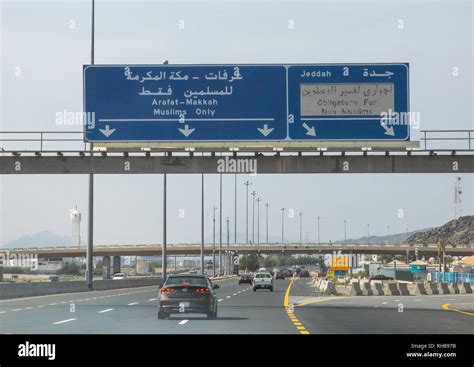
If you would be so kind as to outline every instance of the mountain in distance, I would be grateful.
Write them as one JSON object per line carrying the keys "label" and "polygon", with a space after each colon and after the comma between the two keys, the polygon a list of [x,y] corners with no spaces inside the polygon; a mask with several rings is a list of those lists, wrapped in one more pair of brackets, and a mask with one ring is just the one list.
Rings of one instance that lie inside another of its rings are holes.
{"label": "mountain in distance", "polygon": [[451,245],[466,245],[474,243],[474,215],[464,216],[457,218],[459,219],[452,220],[441,226],[430,229],[429,230],[417,233],[409,237],[406,241],[412,244],[434,244],[441,240],[445,241],[446,244]]}
{"label": "mountain in distance", "polygon": [[[422,232],[427,231],[427,229],[422,229],[420,230],[416,230],[414,231],[395,234],[382,236],[378,236],[374,235],[369,237],[369,244],[382,244],[386,243],[393,244],[397,244],[406,243],[408,238],[414,234]],[[347,243],[352,244],[367,244],[367,236],[354,239],[347,239]],[[340,239],[339,243],[343,243],[345,241]]]}
{"label": "mountain in distance", "polygon": [[17,239],[1,245],[2,248],[10,248],[37,247],[65,246],[70,246],[72,243],[72,238],[69,236],[60,236],[55,234],[48,231],[41,231],[31,235],[27,235],[20,237]]}

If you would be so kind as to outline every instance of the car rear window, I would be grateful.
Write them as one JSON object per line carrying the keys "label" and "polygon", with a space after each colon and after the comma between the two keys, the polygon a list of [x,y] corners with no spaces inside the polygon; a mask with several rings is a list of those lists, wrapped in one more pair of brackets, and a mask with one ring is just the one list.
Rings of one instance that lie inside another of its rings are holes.
{"label": "car rear window", "polygon": [[207,286],[207,283],[205,278],[201,277],[188,277],[185,276],[181,277],[170,277],[166,283],[166,285],[192,285]]}
{"label": "car rear window", "polygon": [[271,278],[271,275],[269,274],[258,274],[257,273],[256,278]]}

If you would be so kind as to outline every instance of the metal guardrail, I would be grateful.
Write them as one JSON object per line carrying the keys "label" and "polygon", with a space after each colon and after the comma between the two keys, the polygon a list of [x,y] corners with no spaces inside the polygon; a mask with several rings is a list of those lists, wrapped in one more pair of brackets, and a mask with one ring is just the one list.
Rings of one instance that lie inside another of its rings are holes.
{"label": "metal guardrail", "polygon": [[[89,143],[86,143],[83,138],[83,131],[0,131],[0,150],[3,151],[21,151],[46,152],[52,149],[44,149],[48,143],[79,143],[83,146],[83,150],[73,149],[64,149],[64,151],[78,152],[85,151],[89,151],[88,147]],[[470,129],[462,130],[420,130],[421,136],[420,141],[424,150],[473,150],[474,130]],[[433,142],[436,141],[466,142],[466,146],[444,149],[440,149],[436,147],[428,146],[428,142]],[[12,142],[19,143],[21,142],[29,144],[33,142],[34,146],[28,148],[15,146],[13,149],[9,148],[5,149],[1,144]],[[347,151],[351,150],[342,147],[334,150]],[[169,148],[170,151],[177,151],[179,150]],[[392,150],[388,146],[387,151]],[[54,151],[62,151],[55,148]],[[456,136],[448,136],[453,134]],[[213,149],[208,150],[213,152]]]}
{"label": "metal guardrail", "polygon": [[[423,142],[423,148],[428,151],[428,141],[467,141],[467,149],[472,150],[473,145],[471,141],[474,140],[474,130],[419,130],[423,136],[419,140]],[[432,134],[457,134],[461,136],[450,137],[446,136],[428,136]]]}

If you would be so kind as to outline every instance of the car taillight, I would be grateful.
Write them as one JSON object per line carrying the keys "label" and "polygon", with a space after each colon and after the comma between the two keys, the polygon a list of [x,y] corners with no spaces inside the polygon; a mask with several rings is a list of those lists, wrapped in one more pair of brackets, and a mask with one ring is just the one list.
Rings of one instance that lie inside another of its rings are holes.
{"label": "car taillight", "polygon": [[207,293],[209,292],[209,288],[198,288],[194,290],[197,292],[200,293]]}
{"label": "car taillight", "polygon": [[173,288],[161,288],[161,293],[166,293],[175,292],[175,289]]}

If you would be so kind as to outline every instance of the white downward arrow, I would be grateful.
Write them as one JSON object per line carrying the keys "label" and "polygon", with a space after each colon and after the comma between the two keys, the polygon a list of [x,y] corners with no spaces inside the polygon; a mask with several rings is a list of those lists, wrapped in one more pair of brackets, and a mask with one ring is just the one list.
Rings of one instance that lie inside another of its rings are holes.
{"label": "white downward arrow", "polygon": [[264,123],[263,128],[257,128],[257,130],[265,136],[265,137],[269,135],[274,129],[275,128],[268,128],[268,126],[269,125],[265,124]]}
{"label": "white downward arrow", "polygon": [[383,127],[385,131],[385,135],[394,136],[394,131],[393,126],[388,127],[386,123],[381,122],[381,126]]}
{"label": "white downward arrow", "polygon": [[315,136],[316,136],[316,132],[314,126],[312,127],[308,126],[306,123],[302,123],[304,124],[302,125],[307,131],[306,135]]}
{"label": "white downward arrow", "polygon": [[109,137],[117,130],[115,129],[110,129],[110,127],[111,126],[107,125],[106,124],[105,129],[99,129],[102,134],[106,137],[108,138]]}
{"label": "white downward arrow", "polygon": [[194,129],[189,129],[189,126],[187,125],[186,124],[184,129],[179,128],[178,130],[186,137],[187,137],[196,129],[192,128]]}

